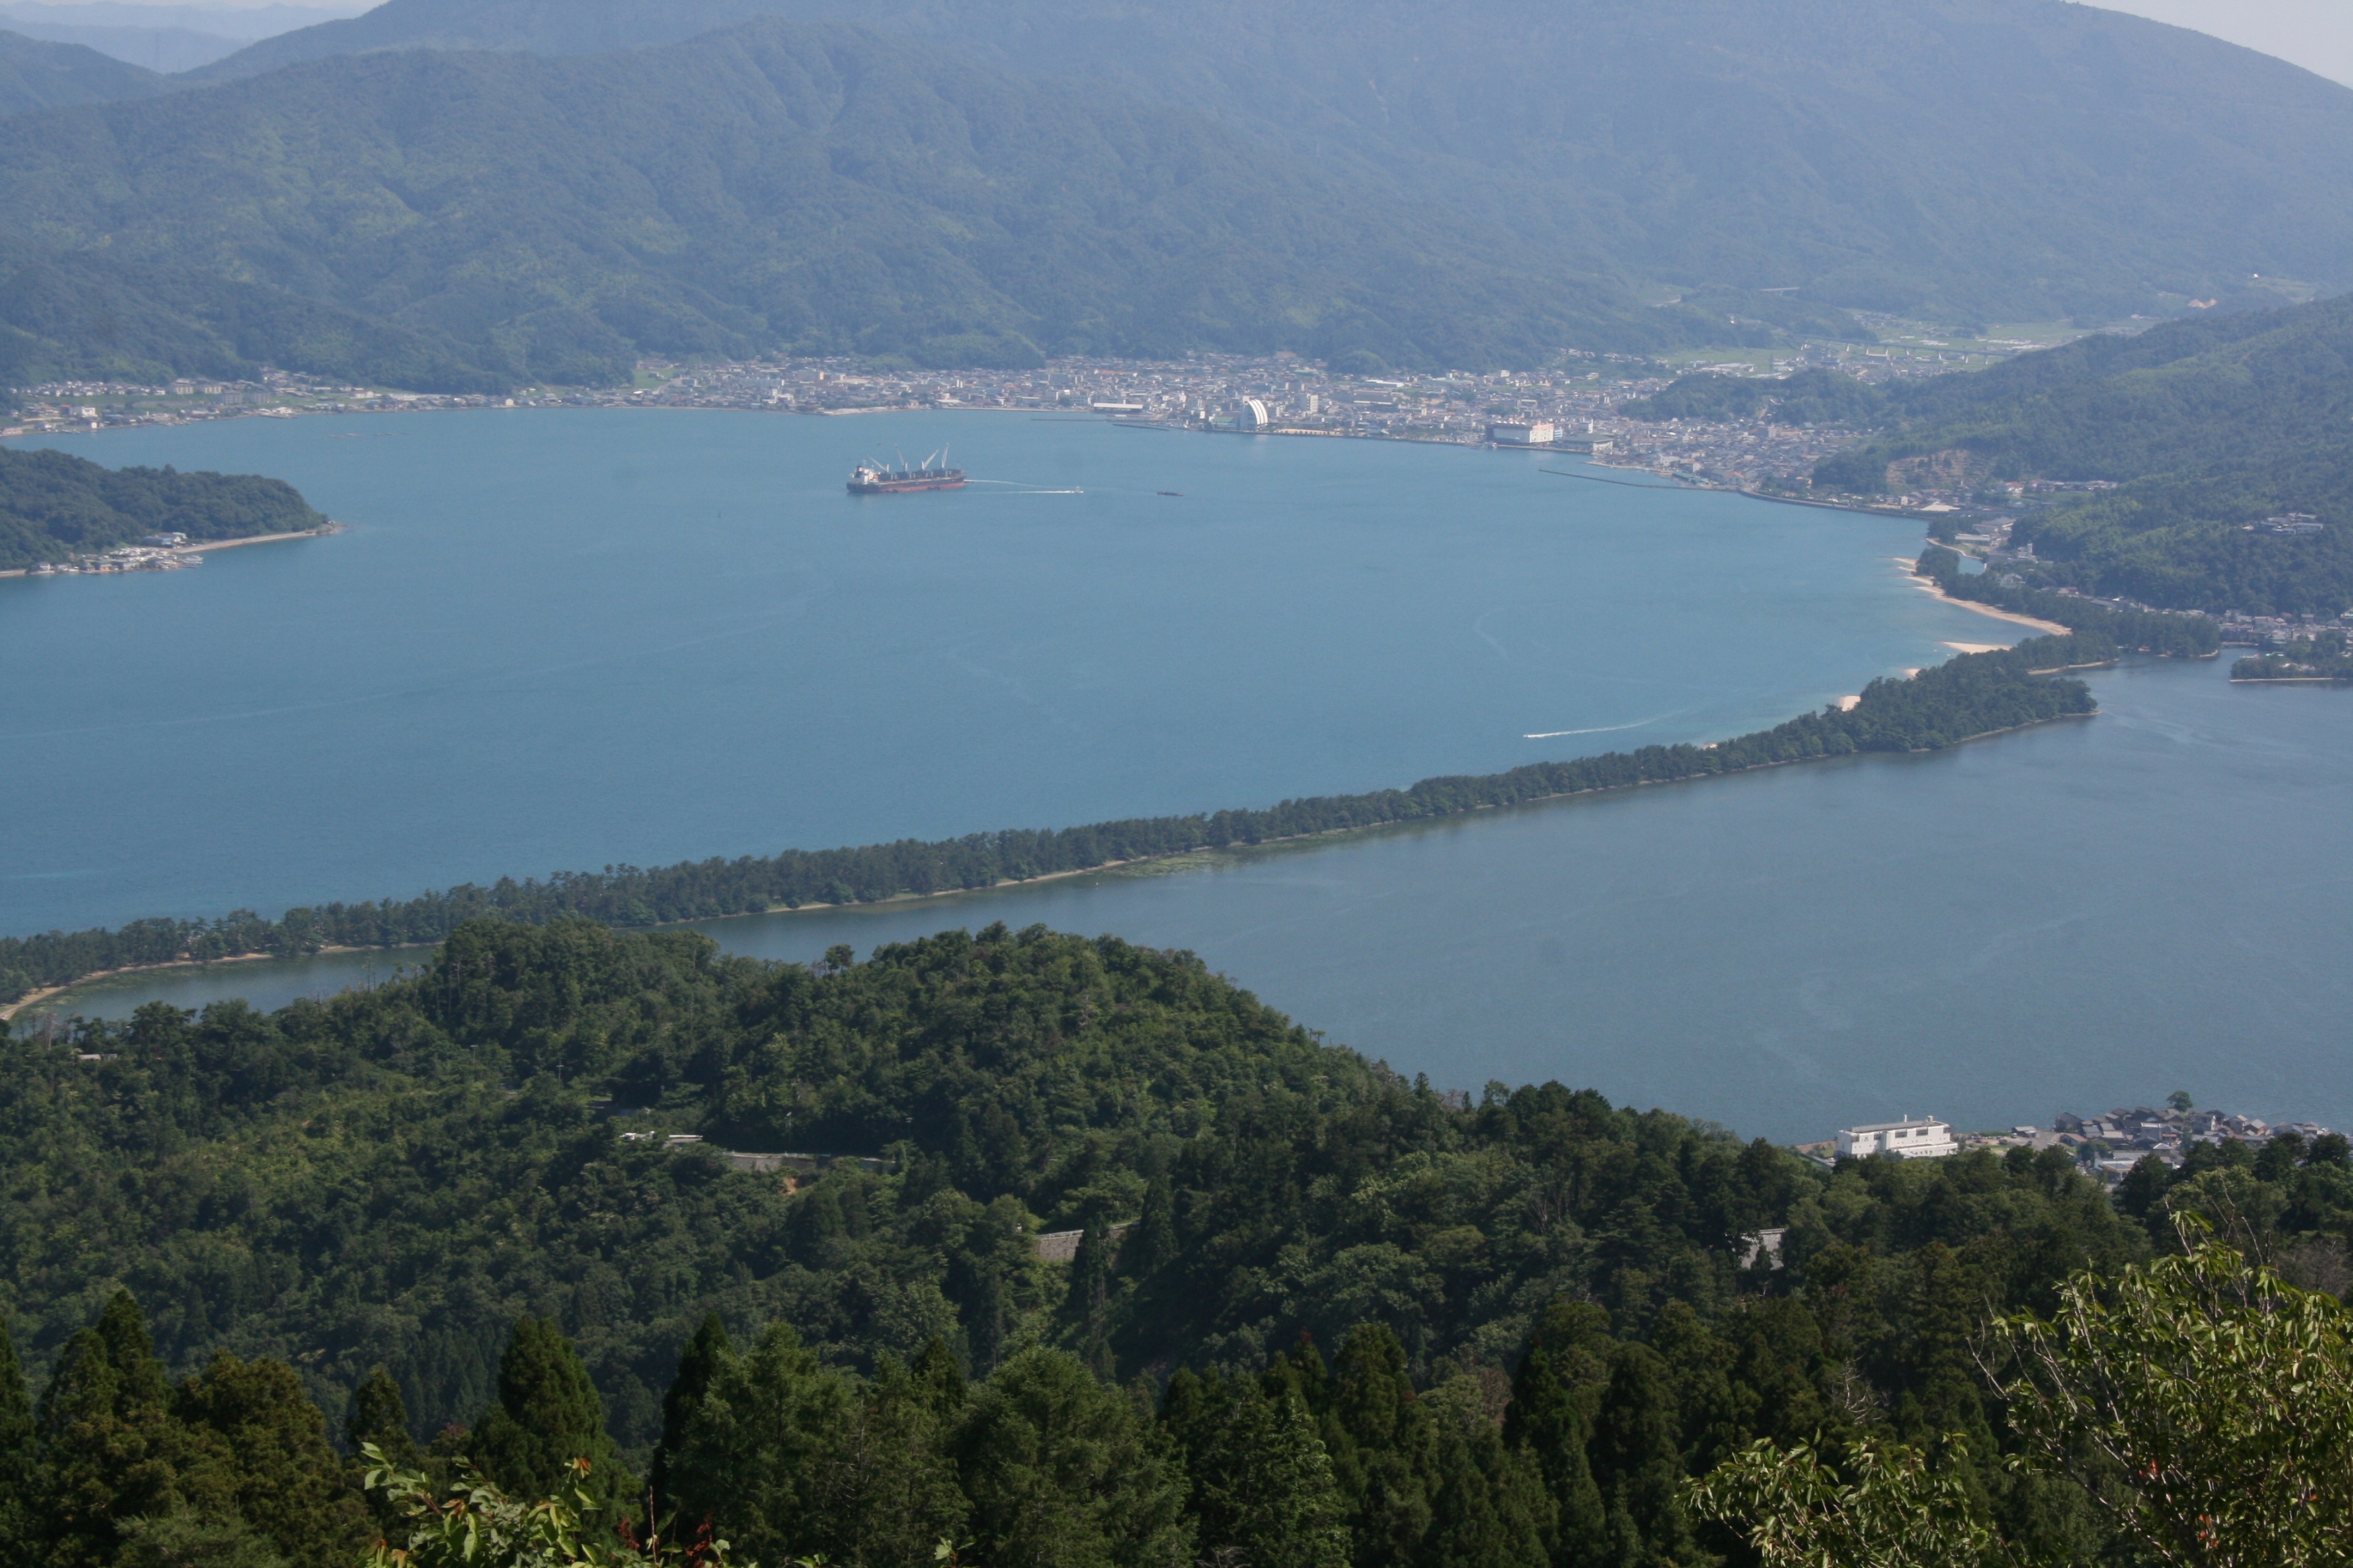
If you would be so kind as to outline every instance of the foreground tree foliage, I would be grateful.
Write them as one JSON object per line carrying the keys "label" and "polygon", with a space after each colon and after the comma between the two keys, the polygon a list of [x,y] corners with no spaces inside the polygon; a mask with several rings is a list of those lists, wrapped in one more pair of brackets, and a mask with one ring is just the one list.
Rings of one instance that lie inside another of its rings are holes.
{"label": "foreground tree foliage", "polygon": [[[2119,1540],[2154,1562],[2213,1568],[2341,1563],[2353,1554],[2353,1346],[2345,1309],[2334,1295],[2297,1289],[2221,1243],[2204,1239],[2181,1255],[2127,1268],[2112,1280],[2084,1270],[2063,1282],[2052,1317],[2015,1313],[1990,1324],[2007,1421],[2017,1440],[2013,1468],[2075,1482]],[[1694,1505],[1707,1516],[1739,1525],[1763,1563],[1950,1568],[2002,1559],[2029,1564],[2069,1560],[2040,1542],[2006,1541],[1967,1479],[1967,1440],[1953,1436],[1932,1459],[1917,1448],[1863,1439],[1831,1468],[1806,1446],[1751,1445],[1691,1489]]]}
{"label": "foreground tree foliage", "polygon": [[[1802,1503],[1786,1538],[1834,1516],[1867,1556],[1893,1499],[1916,1514],[1949,1503],[2034,1562],[2148,1553],[2130,1478],[2181,1454],[2180,1500],[2222,1486],[2284,1521],[2297,1454],[2325,1455],[2329,1405],[2278,1406],[2279,1388],[2343,1369],[2260,1338],[2206,1383],[2186,1382],[2161,1453],[2120,1368],[2150,1363],[2177,1276],[2181,1217],[2212,1215],[2306,1285],[2347,1286],[2353,1172],[2343,1140],[2201,1152],[2180,1173],[2144,1166],[2111,1198],[2057,1150],[1815,1167],[1766,1143],[1553,1085],[1448,1096],[1316,1039],[1181,954],[993,926],[796,967],[726,959],[694,933],[471,922],[418,974],[267,1016],[232,1004],[0,1045],[0,1292],[41,1398],[0,1363],[0,1526],[43,1568],[348,1562],[375,1538],[422,1554],[409,1505],[564,1510],[584,1552],[723,1540],[757,1563],[1058,1564],[1275,1563],[1291,1568],[1706,1568],[1748,1549],[1705,1498],[1751,1474]],[[2269,1281],[2250,1300],[2335,1338],[2334,1304]],[[814,1152],[786,1168],[738,1168],[719,1149]],[[1990,1382],[1980,1362],[1993,1315],[2017,1353]],[[1041,1260],[1044,1231],[1081,1233],[1072,1262]],[[361,1492],[369,1468],[414,1477],[395,1491]],[[1778,1263],[1751,1238],[1783,1229]]]}

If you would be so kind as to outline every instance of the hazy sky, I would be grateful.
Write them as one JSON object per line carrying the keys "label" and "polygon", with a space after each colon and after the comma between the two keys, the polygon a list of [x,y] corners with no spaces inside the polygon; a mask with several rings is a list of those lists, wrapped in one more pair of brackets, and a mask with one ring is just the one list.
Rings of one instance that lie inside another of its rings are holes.
{"label": "hazy sky", "polygon": [[[2320,74],[2353,85],[2353,0],[2100,0],[2105,6],[2192,28],[2293,61]],[[251,5],[258,0],[162,0],[163,4]]]}
{"label": "hazy sky", "polygon": [[2353,0],[2100,0],[2107,7],[2198,30],[2289,60],[2318,73],[2353,86]]}

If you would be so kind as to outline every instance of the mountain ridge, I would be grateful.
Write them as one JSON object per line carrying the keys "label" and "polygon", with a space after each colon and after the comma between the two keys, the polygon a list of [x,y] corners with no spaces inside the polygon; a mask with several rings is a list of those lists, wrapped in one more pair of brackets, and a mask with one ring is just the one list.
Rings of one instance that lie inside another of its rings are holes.
{"label": "mountain ridge", "polygon": [[[2034,544],[2040,560],[2010,567],[2038,585],[2128,597],[2161,606],[2335,616],[2353,607],[2353,295],[2279,310],[2164,323],[2133,339],[2099,335],[1989,371],[1898,384],[1887,390],[1894,431],[1816,466],[1816,485],[1864,493],[1892,489],[1906,462],[1948,455],[1967,479],[2107,480],[2118,488],[2021,517],[2013,540]],[[2260,529],[2267,516],[2294,511],[2318,519],[2317,534],[2279,535]]]}
{"label": "mountain ridge", "polygon": [[640,353],[906,353],[929,363],[1032,363],[1042,351],[1175,357],[1197,349],[1376,353],[1396,363],[1528,363],[1568,345],[1643,351],[1709,338],[1715,318],[1690,309],[1647,310],[1608,279],[1579,275],[1510,233],[1406,210],[1307,171],[1267,163],[1239,135],[1183,110],[1121,107],[976,69],[953,53],[839,26],[768,19],[661,47],[564,58],[480,52],[393,51],[317,62],[197,92],[61,111],[38,138],[0,153],[0,226],[52,252],[272,289],[441,343],[457,343],[481,374],[571,383],[624,378]]}
{"label": "mountain ridge", "polygon": [[0,28],[0,116],[9,116],[94,102],[123,100],[151,96],[169,90],[168,79],[102,54],[81,44],[48,41]]}
{"label": "mountain ridge", "polygon": [[2298,276],[2330,290],[2352,286],[2353,90],[2283,62],[2181,28],[2053,0],[1912,0],[1894,7],[1855,0],[1573,0],[1537,23],[1501,0],[1304,1],[1275,12],[1234,0],[1176,8],[1123,0],[520,0],[469,7],[448,0],[391,0],[365,16],[281,36],[209,68],[212,80],[282,64],[307,52],[454,45],[551,53],[661,42],[733,16],[839,20],[947,45],[980,65],[1203,113],[1248,132],[1270,156],[1314,162],[1371,189],[1503,226],[1586,271],[1691,285],[1801,286],[1831,305],[2039,319],[2179,310],[2189,300],[2246,295],[2250,273]]}

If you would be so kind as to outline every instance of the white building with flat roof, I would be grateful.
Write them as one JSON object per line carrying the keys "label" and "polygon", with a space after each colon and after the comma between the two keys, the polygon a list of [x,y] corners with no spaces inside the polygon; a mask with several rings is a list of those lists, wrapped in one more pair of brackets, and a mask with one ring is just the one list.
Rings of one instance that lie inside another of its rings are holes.
{"label": "white building with flat roof", "polygon": [[1933,1118],[1905,1119],[1894,1122],[1869,1124],[1839,1131],[1836,1140],[1836,1153],[1841,1157],[1863,1157],[1884,1152],[1906,1158],[1943,1157],[1959,1152],[1949,1125]]}

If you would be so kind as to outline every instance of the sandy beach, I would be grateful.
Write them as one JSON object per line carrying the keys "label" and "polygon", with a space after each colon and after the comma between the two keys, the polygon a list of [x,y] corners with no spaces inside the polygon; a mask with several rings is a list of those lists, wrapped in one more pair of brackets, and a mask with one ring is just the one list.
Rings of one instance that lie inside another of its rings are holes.
{"label": "sandy beach", "polygon": [[[2051,635],[2067,635],[2071,629],[2056,623],[2010,612],[1945,594],[1934,581],[1909,570],[1915,563],[1907,559],[1891,557],[1907,569],[1905,574],[1915,586],[1946,603],[1975,613],[2028,626]],[[1964,651],[1984,651],[1975,647]],[[1959,648],[1959,644],[1947,644]]]}

